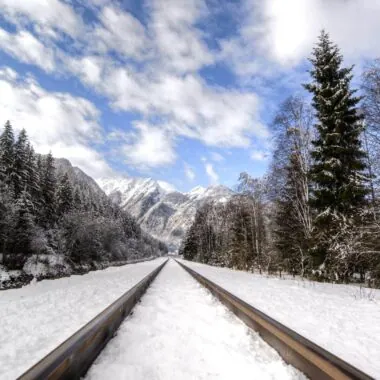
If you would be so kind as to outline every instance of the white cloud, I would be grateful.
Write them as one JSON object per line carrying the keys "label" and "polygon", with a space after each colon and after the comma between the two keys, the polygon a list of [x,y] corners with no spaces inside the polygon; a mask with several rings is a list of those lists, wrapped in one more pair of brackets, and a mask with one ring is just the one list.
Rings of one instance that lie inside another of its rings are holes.
{"label": "white cloud", "polygon": [[21,31],[17,33],[10,33],[1,28],[0,29],[0,48],[23,62],[34,64],[49,72],[54,70],[55,66],[55,61],[53,51],[45,46],[29,32],[25,31]]}
{"label": "white cloud", "polygon": [[212,164],[210,163],[205,163],[205,170],[208,177],[211,183],[216,184],[214,183],[218,183],[219,179],[219,177],[217,173],[216,173]]}
{"label": "white cloud", "polygon": [[139,168],[152,168],[170,164],[176,160],[176,154],[174,150],[174,139],[162,128],[150,125],[147,123],[139,122],[135,124],[137,131],[133,136],[133,140],[130,144],[125,144],[122,149],[128,163]]}
{"label": "white cloud", "polygon": [[146,115],[159,115],[170,120],[166,127],[171,127],[170,132],[177,135],[197,139],[209,145],[229,147],[245,147],[249,145],[251,136],[264,137],[268,135],[268,129],[258,121],[259,98],[253,93],[208,86],[198,75],[190,74],[182,77],[162,73],[158,76],[145,76],[132,70],[120,68],[111,72],[102,82],[100,91],[107,94],[113,101],[113,107],[127,111],[138,111]]}
{"label": "white cloud", "polygon": [[253,151],[250,156],[251,158],[252,159],[256,161],[263,161],[267,160],[268,156],[268,154],[266,152],[257,150],[258,151]]}
{"label": "white cloud", "polygon": [[131,14],[113,6],[108,5],[103,8],[100,13],[100,20],[102,25],[98,25],[90,34],[88,37],[93,43],[90,48],[98,52],[106,52],[110,50],[116,51],[129,58],[131,57],[139,59],[143,58],[145,56],[150,44],[146,34],[144,26],[134,17]]}
{"label": "white cloud", "polygon": [[89,86],[98,86],[102,81],[104,73],[106,62],[104,58],[97,56],[87,56],[79,58],[75,58],[67,56],[65,56],[64,59],[67,69],[80,78],[83,83]]}
{"label": "white cloud", "polygon": [[12,70],[4,68],[0,70],[0,91],[2,98],[0,105],[0,114],[4,120],[10,119],[16,131],[25,128],[33,144],[38,152],[45,153],[51,150],[54,156],[67,158],[75,165],[79,166],[90,175],[97,177],[110,174],[111,170],[100,154],[90,147],[91,143],[101,141],[101,129],[98,123],[99,113],[92,103],[82,98],[76,97],[66,93],[50,92],[45,90],[32,78],[18,78],[16,73]]}
{"label": "white cloud", "polygon": [[309,54],[316,37],[322,28],[326,29],[348,57],[355,58],[366,56],[375,56],[380,54],[380,48],[378,42],[374,36],[380,33],[380,2],[371,0],[339,0],[332,2],[328,2],[320,0],[296,0],[288,1],[286,5],[280,0],[267,1],[264,14],[269,18],[268,29],[269,33],[268,40],[272,47],[272,53],[276,59],[282,62],[287,62],[293,59],[299,59]]}
{"label": "white cloud", "polygon": [[207,14],[207,7],[204,0],[189,0],[184,3],[177,0],[150,0],[149,5],[152,22],[150,26],[152,36],[159,54],[160,64],[169,69],[181,73],[198,70],[203,66],[212,64],[214,60],[213,54],[209,50],[206,44],[203,42],[200,30],[195,27],[195,24]]}
{"label": "white cloud", "polygon": [[239,13],[240,21],[239,36],[222,42],[223,51],[220,58],[230,62],[236,73],[244,77],[251,74],[270,75],[296,65],[302,60],[309,56],[320,31],[323,27],[330,33],[333,40],[340,46],[345,57],[351,61],[356,61],[365,57],[372,58],[380,55],[380,46],[375,36],[380,33],[380,2],[371,0],[337,0],[333,1],[317,0],[245,0],[243,8]]}
{"label": "white cloud", "polygon": [[26,20],[33,22],[38,29],[39,32],[46,34],[52,37],[57,36],[55,32],[57,30],[64,32],[71,36],[76,36],[83,31],[83,24],[81,19],[73,10],[69,5],[59,0],[48,0],[43,1],[39,0],[0,0],[0,7],[3,16],[8,18],[12,22],[17,22],[24,24]]}
{"label": "white cloud", "polygon": [[224,156],[217,152],[211,152],[210,155],[211,159],[216,162],[220,162],[225,160]]}
{"label": "white cloud", "polygon": [[[160,120],[153,125],[137,128],[133,141],[123,151],[128,162],[138,166],[156,167],[172,163],[176,156],[173,141],[179,137],[196,139],[210,146],[225,147],[248,147],[252,137],[262,137],[268,135],[268,130],[259,120],[259,99],[253,92],[236,89],[229,89],[209,85],[196,71],[215,62],[216,57],[203,40],[203,35],[197,25],[209,16],[205,0],[191,0],[185,5],[178,1],[150,0],[146,8],[149,15],[146,27],[128,12],[119,8],[112,1],[83,2],[83,6],[98,10],[99,22],[85,26],[83,21],[68,3],[57,0],[52,0],[48,6],[37,0],[23,1],[0,0],[7,14],[17,19],[21,15],[34,24],[34,29],[42,33],[62,31],[74,37],[74,47],[81,46],[82,56],[71,56],[50,40],[48,44],[42,44],[45,49],[43,55],[57,58],[57,72],[69,72],[78,77],[88,87],[107,97],[114,109],[139,113],[147,120]],[[143,66],[136,67],[134,61],[146,58]],[[30,57],[30,62],[41,66],[45,63]],[[149,133],[157,137],[159,145],[153,144]],[[37,48],[33,54],[39,54]]]}
{"label": "white cloud", "polygon": [[196,175],[193,169],[189,164],[185,163],[184,164],[184,172],[187,179],[192,182],[193,181],[194,181]]}

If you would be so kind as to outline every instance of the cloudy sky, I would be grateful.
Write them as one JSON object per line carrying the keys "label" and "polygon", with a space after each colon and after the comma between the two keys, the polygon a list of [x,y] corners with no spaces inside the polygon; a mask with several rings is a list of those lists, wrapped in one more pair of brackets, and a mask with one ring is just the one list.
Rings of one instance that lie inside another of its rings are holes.
{"label": "cloudy sky", "polygon": [[308,80],[308,58],[320,29],[325,28],[342,49],[347,64],[355,63],[358,74],[367,60],[380,56],[380,0],[103,0],[0,0],[0,106],[1,124],[10,118],[15,129],[25,128],[38,152],[45,153],[51,150],[56,157],[66,157],[95,178],[119,175],[148,176],[169,182],[182,191],[200,184],[221,183],[232,186],[241,170],[255,175],[261,175],[267,168],[271,137],[270,123],[277,106],[288,94],[303,93],[300,84]]}

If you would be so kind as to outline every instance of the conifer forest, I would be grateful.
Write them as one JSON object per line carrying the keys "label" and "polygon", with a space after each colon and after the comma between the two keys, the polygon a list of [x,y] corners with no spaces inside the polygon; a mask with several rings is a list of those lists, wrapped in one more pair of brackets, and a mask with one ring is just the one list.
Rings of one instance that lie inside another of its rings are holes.
{"label": "conifer forest", "polygon": [[186,259],[243,270],[263,271],[280,274],[285,272],[322,281],[346,282],[361,281],[377,287],[380,283],[380,195],[379,191],[380,129],[380,59],[369,62],[360,77],[353,77],[353,67],[345,67],[340,49],[330,38],[328,32],[322,31],[310,57],[309,83],[303,84],[310,96],[292,95],[280,105],[272,124],[275,136],[273,142],[273,155],[268,173],[263,178],[254,178],[245,172],[240,175],[234,197],[223,203],[208,203],[197,211],[196,217],[183,242],[180,251]]}
{"label": "conifer forest", "polygon": [[[36,154],[24,129],[15,137],[11,123],[7,121],[0,137],[0,239],[1,265],[11,271],[21,270],[26,266],[39,264],[47,267],[47,272],[40,277],[55,277],[72,273],[82,273],[89,270],[122,263],[132,260],[158,256],[167,252],[166,246],[143,232],[133,217],[112,202],[89,177],[81,180],[80,176],[70,175],[66,170],[57,170],[56,164],[60,162],[55,160],[51,154],[45,155]],[[33,277],[26,272],[10,283],[24,282]]]}

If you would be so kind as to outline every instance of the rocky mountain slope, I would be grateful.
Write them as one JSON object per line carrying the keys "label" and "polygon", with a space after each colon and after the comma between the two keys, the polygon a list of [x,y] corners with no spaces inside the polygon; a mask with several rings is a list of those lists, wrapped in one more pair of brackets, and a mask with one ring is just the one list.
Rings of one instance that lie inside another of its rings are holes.
{"label": "rocky mountain slope", "polygon": [[119,177],[121,178],[103,179],[97,181],[99,185],[112,200],[130,213],[135,217],[142,228],[153,236],[165,242],[169,247],[173,251],[177,250],[186,232],[191,225],[194,219],[196,211],[205,201],[215,201],[222,202],[228,200],[233,194],[232,190],[224,186],[211,186],[206,188],[199,186],[187,193],[182,193],[174,190],[169,184],[149,178],[137,178]]}
{"label": "rocky mountain slope", "polygon": [[71,182],[75,187],[79,187],[82,194],[91,198],[95,198],[97,200],[106,198],[106,194],[99,186],[95,180],[80,169],[72,165],[70,161],[64,158],[55,158],[54,161],[54,165],[56,169],[56,173],[58,178],[63,176],[66,172]]}

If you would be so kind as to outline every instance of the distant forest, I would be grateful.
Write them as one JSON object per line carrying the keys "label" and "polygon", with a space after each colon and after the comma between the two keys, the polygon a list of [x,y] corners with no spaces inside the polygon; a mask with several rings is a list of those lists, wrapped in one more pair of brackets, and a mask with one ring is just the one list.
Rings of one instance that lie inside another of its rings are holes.
{"label": "distant forest", "polygon": [[0,265],[7,270],[21,270],[33,264],[39,264],[48,268],[46,277],[81,271],[128,260],[162,255],[167,253],[166,246],[143,232],[132,216],[110,201],[99,188],[97,192],[89,185],[71,180],[68,173],[57,172],[52,154],[44,156],[35,153],[24,129],[15,137],[11,124],[8,120],[0,137]]}
{"label": "distant forest", "polygon": [[237,188],[237,195],[226,203],[213,203],[204,205],[197,213],[195,220],[182,244],[180,252],[187,259],[215,265],[246,270],[254,270],[278,273],[282,271],[323,281],[347,282],[352,281],[366,282],[371,286],[380,286],[380,199],[379,195],[380,155],[380,59],[368,64],[362,76],[362,89],[363,97],[357,96],[356,91],[351,89],[352,67],[343,67],[343,58],[338,47],[331,41],[328,34],[323,30],[311,56],[310,83],[303,85],[312,95],[311,103],[298,96],[291,96],[279,108],[272,125],[275,137],[273,154],[269,171],[265,178],[255,179],[245,173],[241,174]]}

